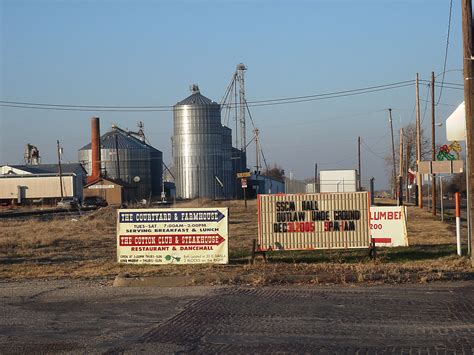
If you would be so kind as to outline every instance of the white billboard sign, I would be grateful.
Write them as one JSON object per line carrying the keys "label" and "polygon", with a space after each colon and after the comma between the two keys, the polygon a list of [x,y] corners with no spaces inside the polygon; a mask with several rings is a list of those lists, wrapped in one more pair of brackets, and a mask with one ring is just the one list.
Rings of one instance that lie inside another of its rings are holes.
{"label": "white billboard sign", "polygon": [[405,212],[403,206],[384,207],[372,206],[370,210],[370,214],[371,218],[370,223],[372,239],[375,243],[375,247],[387,247],[408,246]]}
{"label": "white billboard sign", "polygon": [[452,141],[466,141],[466,124],[465,105],[463,101],[456,109],[446,120],[446,134],[447,140]]}
{"label": "white billboard sign", "polygon": [[368,248],[370,244],[369,215],[370,205],[368,192],[354,192],[350,193],[293,194],[258,195],[259,251],[282,250],[304,250],[350,248]]}
{"label": "white billboard sign", "polygon": [[178,209],[118,209],[117,224],[117,261],[121,263],[144,264],[200,264],[205,263],[224,264],[228,263],[228,208],[182,208]]}

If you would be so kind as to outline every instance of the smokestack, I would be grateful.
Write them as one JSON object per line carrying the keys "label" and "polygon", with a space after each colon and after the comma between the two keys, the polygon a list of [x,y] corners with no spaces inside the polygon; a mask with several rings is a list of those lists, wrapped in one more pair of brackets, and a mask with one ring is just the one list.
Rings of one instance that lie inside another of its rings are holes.
{"label": "smokestack", "polygon": [[100,142],[100,128],[99,117],[91,117],[91,148],[92,152],[91,159],[92,170],[90,175],[88,178],[88,182],[90,183],[100,178],[101,174],[101,165]]}

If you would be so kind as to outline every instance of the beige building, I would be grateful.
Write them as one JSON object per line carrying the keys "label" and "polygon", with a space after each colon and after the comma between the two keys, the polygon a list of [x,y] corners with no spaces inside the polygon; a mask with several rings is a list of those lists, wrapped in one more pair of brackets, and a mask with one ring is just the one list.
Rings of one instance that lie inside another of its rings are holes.
{"label": "beige building", "polygon": [[0,202],[11,204],[27,204],[36,200],[40,200],[45,203],[54,204],[63,197],[75,198],[80,201],[83,196],[83,187],[85,180],[86,173],[80,164],[64,164],[62,167],[61,180],[58,171],[59,169],[57,165],[38,165],[12,166],[8,165],[0,166]]}

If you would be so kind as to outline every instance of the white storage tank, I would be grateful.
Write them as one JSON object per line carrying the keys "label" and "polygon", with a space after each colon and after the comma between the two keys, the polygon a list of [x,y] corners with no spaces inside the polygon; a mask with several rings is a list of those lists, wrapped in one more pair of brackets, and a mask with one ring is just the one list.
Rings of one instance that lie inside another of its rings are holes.
{"label": "white storage tank", "polygon": [[323,170],[319,172],[320,191],[321,193],[326,192],[354,192],[358,191],[358,175],[356,170]]}

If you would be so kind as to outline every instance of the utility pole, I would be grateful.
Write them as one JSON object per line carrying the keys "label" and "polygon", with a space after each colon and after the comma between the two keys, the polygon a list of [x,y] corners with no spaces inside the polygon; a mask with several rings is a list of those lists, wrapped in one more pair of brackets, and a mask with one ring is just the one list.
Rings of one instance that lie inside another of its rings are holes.
{"label": "utility pole", "polygon": [[359,135],[358,140],[358,186],[359,190],[361,190],[361,138]]}
{"label": "utility pole", "polygon": [[400,134],[399,155],[400,159],[399,160],[399,176],[403,178],[404,172],[404,148],[403,143],[404,145],[403,134],[403,128],[400,128]]}
{"label": "utility pole", "polygon": [[259,131],[256,127],[254,130],[255,135],[256,155],[256,175],[257,185],[256,194],[258,195],[260,191],[259,190],[259,174],[260,176],[259,167],[260,167],[259,160],[260,151],[259,140]]}
{"label": "utility pole", "polygon": [[408,142],[405,142],[405,161],[404,159],[405,164],[404,169],[405,183],[404,188],[405,186],[405,199],[407,203],[408,203],[412,202],[410,200],[411,196],[409,187],[410,183],[409,166],[409,162],[410,158],[409,157],[409,153]]}
{"label": "utility pole", "polygon": [[395,151],[394,138],[393,129],[392,114],[392,110],[393,109],[389,108],[389,120],[391,132],[392,153],[393,170],[392,173],[393,184],[392,186],[393,196],[395,199],[397,188],[396,170],[395,155]]}
{"label": "utility pole", "polygon": [[58,163],[59,171],[60,189],[61,199],[63,199],[63,186],[62,177],[61,158],[61,150],[59,140],[57,140],[57,147]]}
{"label": "utility pole", "polygon": [[403,146],[404,142],[403,137],[403,128],[400,128],[400,136],[399,141],[400,139],[399,150],[399,182],[398,186],[399,190],[399,205],[403,205],[403,187],[404,167],[404,151]]}
{"label": "utility pole", "polygon": [[317,193],[319,189],[318,190],[317,183],[317,178],[318,170],[317,163],[315,163],[314,178],[314,191],[312,192]]}
{"label": "utility pole", "polygon": [[417,185],[418,207],[423,208],[422,182],[422,177],[419,171],[419,164],[421,160],[421,135],[420,112],[419,89],[419,75],[417,72],[416,77],[416,149],[417,171]]}
{"label": "utility pole", "polygon": [[256,175],[260,174],[259,173],[260,164],[259,159],[260,152],[259,147],[259,131],[256,127],[254,130],[255,137],[256,155]]}
{"label": "utility pole", "polygon": [[[434,89],[435,79],[435,75],[432,71],[431,80],[431,98],[432,120],[432,161],[433,163],[436,159],[435,134],[435,96]],[[437,205],[436,198],[437,193],[436,190],[436,174],[432,173],[432,196],[431,195],[432,200],[432,213],[435,217],[437,211],[436,210]]]}
{"label": "utility pole", "polygon": [[[472,4],[471,0],[462,0],[462,18],[463,40],[464,90],[467,135],[466,139],[467,155],[467,169],[468,173],[467,184],[468,196],[469,200],[474,194],[474,183],[473,179],[474,167],[474,138],[474,119],[473,115],[474,99],[474,70],[473,51],[474,47],[472,29]],[[474,267],[474,238],[472,238],[472,228],[469,228],[468,239],[468,248],[470,252],[471,260],[471,266]],[[473,221],[474,215],[474,205],[472,201],[468,201],[468,221]]]}

